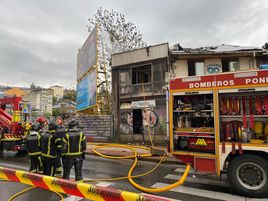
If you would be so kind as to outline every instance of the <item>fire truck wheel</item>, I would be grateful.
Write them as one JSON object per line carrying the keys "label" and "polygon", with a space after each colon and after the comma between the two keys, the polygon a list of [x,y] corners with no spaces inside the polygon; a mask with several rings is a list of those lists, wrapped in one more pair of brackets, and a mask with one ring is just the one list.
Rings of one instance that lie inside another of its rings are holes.
{"label": "fire truck wheel", "polygon": [[250,197],[263,197],[268,196],[268,161],[261,157],[256,155],[247,154],[245,155],[239,156],[230,161],[228,168],[228,177],[231,184],[234,189],[240,194]]}

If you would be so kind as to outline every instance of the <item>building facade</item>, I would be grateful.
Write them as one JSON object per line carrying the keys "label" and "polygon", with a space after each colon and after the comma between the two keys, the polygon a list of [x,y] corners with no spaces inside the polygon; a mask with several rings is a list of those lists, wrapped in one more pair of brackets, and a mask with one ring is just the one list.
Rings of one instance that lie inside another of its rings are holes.
{"label": "building facade", "polygon": [[251,70],[262,68],[268,68],[268,51],[261,48],[251,47],[245,47],[229,45],[224,45],[196,48],[183,48],[179,45],[175,45],[170,49],[167,43],[112,55],[112,95],[114,122],[114,132],[117,139],[122,142],[132,142],[149,141],[150,135],[155,143],[164,143],[167,132],[167,125],[168,121],[166,111],[167,111],[166,96],[169,78],[208,75],[214,73],[222,73],[234,71],[240,71]]}
{"label": "building facade", "polygon": [[157,45],[126,52],[120,53],[112,55],[112,95],[114,122],[114,133],[117,139],[123,142],[140,142],[149,141],[150,135],[154,141],[163,142],[166,136],[166,128],[167,124],[166,119],[166,91],[167,83],[165,79],[168,71],[168,51],[169,53],[168,43]]}
{"label": "building facade", "polygon": [[170,67],[170,73],[171,77],[178,77],[195,76],[208,75],[214,73],[223,73],[227,72],[248,70],[261,68],[262,65],[267,63],[267,51],[261,48],[253,47],[243,47],[239,46],[229,45],[221,44],[223,45],[197,48],[183,48],[177,45],[174,45],[170,55],[171,66]]}
{"label": "building facade", "polygon": [[44,115],[51,116],[52,114],[52,104],[53,94],[53,90],[49,89],[45,89],[40,87],[37,87],[33,85],[31,85],[30,92],[27,94],[23,96],[23,100],[28,101],[31,105],[33,115]]}
{"label": "building facade", "polygon": [[53,90],[53,96],[57,98],[58,100],[63,98],[64,92],[64,88],[58,85],[55,85],[49,88],[49,89]]}

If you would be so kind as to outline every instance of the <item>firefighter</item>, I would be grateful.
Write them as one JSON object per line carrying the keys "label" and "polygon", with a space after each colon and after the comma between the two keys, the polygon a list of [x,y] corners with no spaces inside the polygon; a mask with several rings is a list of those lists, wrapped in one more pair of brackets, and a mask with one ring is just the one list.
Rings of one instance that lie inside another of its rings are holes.
{"label": "firefighter", "polygon": [[58,137],[63,138],[65,137],[66,133],[66,127],[64,126],[64,122],[62,118],[59,116],[56,118],[57,126],[58,124],[57,133]]}
{"label": "firefighter", "polygon": [[22,124],[23,131],[23,135],[24,133],[23,138],[27,138],[28,134],[29,135],[31,128],[32,124],[31,126],[31,123],[25,122]]}
{"label": "firefighter", "polygon": [[62,154],[61,153],[62,146],[61,139],[57,137],[56,132],[57,128],[57,124],[53,121],[48,124],[48,131],[44,133],[41,137],[41,150],[42,160],[44,168],[44,175],[54,176],[56,171],[57,157]]}
{"label": "firefighter", "polygon": [[63,167],[64,171],[63,176],[64,179],[69,179],[70,175],[70,171],[74,165],[75,171],[75,181],[79,181],[83,180],[82,174],[82,170],[83,160],[85,159],[86,143],[84,133],[79,130],[79,125],[78,123],[75,119],[70,121],[68,125],[68,129],[66,135],[63,139],[63,143],[66,151],[63,153],[64,157]]}
{"label": "firefighter", "polygon": [[[57,128],[56,133],[57,137],[61,139],[61,140],[65,137],[66,133],[66,129],[64,125],[63,119],[59,116],[56,118]],[[62,177],[63,170],[62,166],[63,160],[64,157],[60,157],[62,156],[60,155],[59,154],[56,160],[56,171],[55,176],[60,177]]]}
{"label": "firefighter", "polygon": [[30,167],[29,172],[36,173],[43,173],[43,167],[41,159],[41,143],[40,145],[41,140],[41,136],[39,132],[39,125],[36,123],[34,123],[31,127],[29,134],[26,138],[26,147],[28,154],[30,163]]}
{"label": "firefighter", "polygon": [[48,122],[44,116],[39,116],[41,117],[37,117],[36,121],[39,125],[40,132],[41,130],[42,132],[44,128],[48,123]]}

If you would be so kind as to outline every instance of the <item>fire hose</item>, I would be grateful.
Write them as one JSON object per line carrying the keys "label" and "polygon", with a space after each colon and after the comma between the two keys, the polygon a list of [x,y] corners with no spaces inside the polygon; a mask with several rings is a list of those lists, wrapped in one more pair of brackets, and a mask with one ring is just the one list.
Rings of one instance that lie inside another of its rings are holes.
{"label": "fire hose", "polygon": [[[31,190],[37,188],[35,187],[29,187],[27,188],[26,188],[11,196],[7,201],[11,201],[25,193]],[[52,192],[56,194],[56,195],[60,197],[61,201],[64,201],[64,197],[59,193],[54,191],[50,191]],[[12,182],[12,181],[4,179],[0,179],[0,181],[3,181]]]}
{"label": "fire hose", "polygon": [[[98,155],[106,158],[115,159],[127,159],[134,158],[134,162],[129,171],[127,177],[111,178],[107,180],[116,180],[125,179],[127,178],[132,185],[136,188],[142,191],[149,193],[155,193],[164,192],[176,187],[177,187],[183,184],[187,177],[191,167],[190,164],[187,164],[185,171],[181,178],[176,182],[168,186],[167,186],[160,188],[149,188],[143,187],[136,183],[133,179],[138,177],[145,176],[149,174],[153,171],[163,162],[166,155],[166,153],[162,156],[160,162],[151,170],[146,173],[138,175],[133,176],[132,174],[138,162],[138,158],[139,156],[136,150],[135,148],[140,148],[144,149],[145,147],[134,146],[134,148],[130,146],[126,145],[115,144],[111,144],[107,145],[97,145],[91,150]],[[106,147],[116,147],[128,149],[132,151],[134,155],[122,156],[111,156],[103,154],[95,150],[98,149],[104,148]],[[139,157],[147,157],[153,155],[151,154],[143,154]],[[85,180],[85,182],[90,181],[97,181],[95,180]],[[108,179],[100,179],[103,180],[101,181],[106,180]]]}

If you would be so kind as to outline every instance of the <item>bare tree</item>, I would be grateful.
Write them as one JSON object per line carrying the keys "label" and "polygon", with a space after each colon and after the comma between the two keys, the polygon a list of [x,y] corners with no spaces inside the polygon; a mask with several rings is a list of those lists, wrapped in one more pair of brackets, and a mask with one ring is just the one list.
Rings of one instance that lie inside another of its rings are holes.
{"label": "bare tree", "polygon": [[98,79],[99,80],[98,87],[98,96],[100,97],[106,94],[106,97],[111,95],[111,55],[115,53],[132,50],[138,48],[146,46],[146,44],[143,40],[142,35],[137,27],[131,22],[127,21],[124,15],[113,10],[109,11],[100,7],[92,18],[88,19],[89,20],[88,31],[90,32],[95,25],[98,24],[99,30],[99,39],[98,48],[99,52],[98,61],[99,70]]}
{"label": "bare tree", "polygon": [[[88,19],[89,21],[89,32],[91,28],[91,27],[96,25],[95,24],[97,23],[100,29],[101,34],[108,35],[109,40],[112,45],[111,52],[111,53],[115,53],[119,51],[127,51],[146,46],[146,44],[143,40],[142,35],[139,30],[134,24],[134,23],[127,21],[124,15],[113,10],[110,11],[105,9],[103,10],[101,6],[97,11],[93,18]],[[106,34],[103,33],[106,32]]]}

